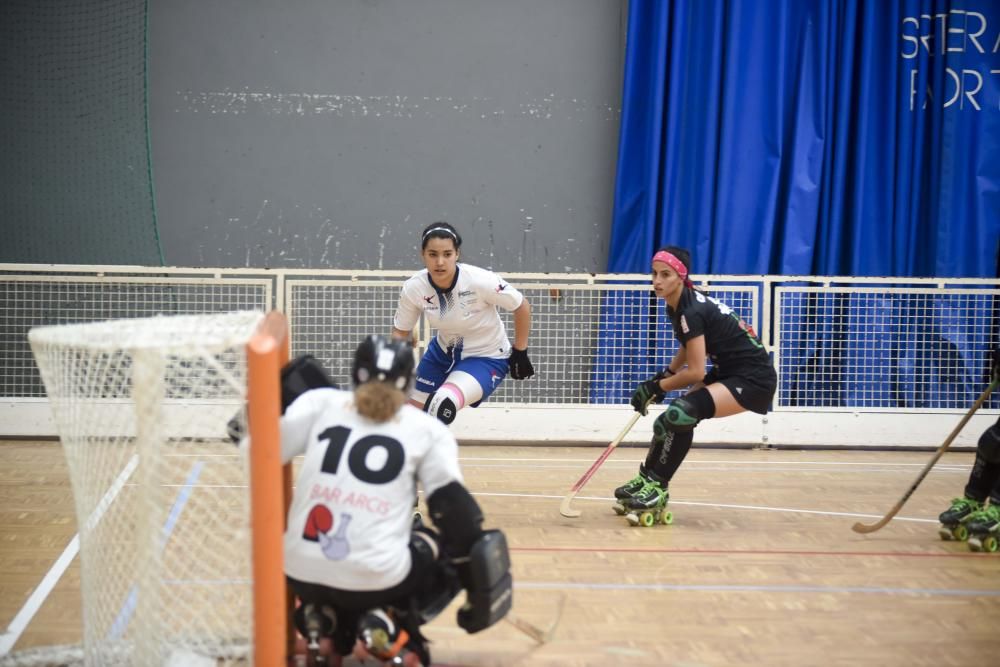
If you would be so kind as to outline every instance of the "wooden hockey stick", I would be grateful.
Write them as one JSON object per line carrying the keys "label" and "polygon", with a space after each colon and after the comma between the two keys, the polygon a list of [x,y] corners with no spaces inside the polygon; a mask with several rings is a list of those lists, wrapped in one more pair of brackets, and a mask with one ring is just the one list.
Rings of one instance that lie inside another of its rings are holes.
{"label": "wooden hockey stick", "polygon": [[852,530],[859,533],[865,534],[877,531],[886,525],[901,509],[918,487],[936,463],[948,449],[957,436],[974,414],[984,403],[997,385],[997,381],[995,380],[989,384],[976,401],[955,427],[903,496],[883,518],[872,524],[856,523],[852,526]]}
{"label": "wooden hockey stick", "polygon": [[637,411],[631,418],[625,427],[609,445],[600,456],[576,483],[571,488],[569,492],[561,501],[560,510],[561,515],[568,518],[577,518],[583,513],[579,510],[571,508],[571,503],[573,499],[620,443],[642,415]]}
{"label": "wooden hockey stick", "polygon": [[552,638],[559,623],[563,612],[566,599],[566,595],[562,594],[558,602],[555,616],[547,630],[542,630],[536,626],[515,616],[510,612],[503,618],[518,630],[541,645],[546,643]]}

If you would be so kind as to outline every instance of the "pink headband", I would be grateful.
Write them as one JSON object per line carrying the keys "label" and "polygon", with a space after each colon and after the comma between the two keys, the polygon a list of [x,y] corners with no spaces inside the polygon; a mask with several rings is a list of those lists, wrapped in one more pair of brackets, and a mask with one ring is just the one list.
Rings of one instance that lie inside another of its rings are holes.
{"label": "pink headband", "polygon": [[666,264],[675,270],[686,286],[690,287],[694,287],[693,282],[688,279],[688,270],[680,260],[674,255],[664,250],[662,250],[653,255],[652,261],[659,261]]}

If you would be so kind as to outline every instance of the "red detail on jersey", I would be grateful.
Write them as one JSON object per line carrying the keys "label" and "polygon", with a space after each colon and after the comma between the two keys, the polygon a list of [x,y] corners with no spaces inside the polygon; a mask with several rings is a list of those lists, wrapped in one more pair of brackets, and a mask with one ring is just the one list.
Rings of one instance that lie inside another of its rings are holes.
{"label": "red detail on jersey", "polygon": [[328,533],[332,529],[333,523],[333,518],[331,513],[327,507],[323,505],[315,505],[310,511],[305,526],[302,537],[307,540],[318,541],[318,533]]}

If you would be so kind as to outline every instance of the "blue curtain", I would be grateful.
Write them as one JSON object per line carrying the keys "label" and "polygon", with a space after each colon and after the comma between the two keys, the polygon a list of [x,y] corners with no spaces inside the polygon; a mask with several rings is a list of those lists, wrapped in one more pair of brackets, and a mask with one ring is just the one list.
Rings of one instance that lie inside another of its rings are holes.
{"label": "blue curtain", "polygon": [[695,273],[975,277],[996,276],[1000,227],[1000,1],[993,0],[935,1],[787,0],[633,0],[630,5],[617,179],[608,270],[612,272],[647,272],[651,252],[667,242],[691,249]]}

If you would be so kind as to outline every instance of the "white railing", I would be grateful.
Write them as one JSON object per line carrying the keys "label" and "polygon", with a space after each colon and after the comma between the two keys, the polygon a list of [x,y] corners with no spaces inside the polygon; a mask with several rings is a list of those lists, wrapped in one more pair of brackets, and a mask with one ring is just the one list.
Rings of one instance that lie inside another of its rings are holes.
{"label": "white railing", "polygon": [[[746,414],[699,425],[696,441],[762,445],[937,446],[957,420],[940,415],[964,413],[984,385],[988,350],[1000,341],[1000,280],[713,275],[699,278],[700,284],[735,310],[758,331],[774,357],[780,384],[769,416]],[[351,352],[365,334],[389,330],[400,286],[410,271],[195,269],[165,267],[18,265],[0,266],[0,435],[45,436],[54,434],[43,390],[26,342],[27,329],[39,325],[165,314],[186,314],[277,308],[289,315],[293,354],[311,353],[323,360],[337,380],[347,383]],[[530,352],[538,374],[527,382],[506,381],[482,408],[463,411],[453,427],[460,438],[482,440],[608,442],[628,419],[627,399],[634,385],[666,363],[676,348],[662,302],[651,294],[648,276],[631,274],[519,274],[503,274],[532,302],[533,318]],[[957,443],[968,447],[998,411],[1000,399],[993,399],[967,428]],[[640,421],[627,440],[640,442],[651,435],[651,418]],[[424,347],[432,334],[422,322],[417,344]],[[510,329],[510,313],[501,313]]]}

